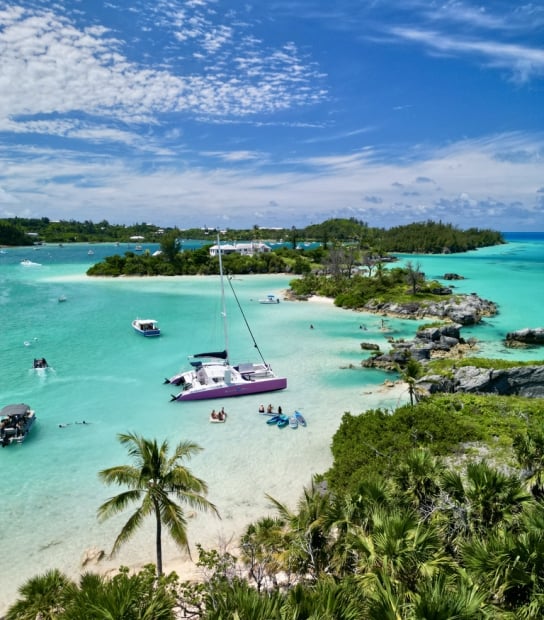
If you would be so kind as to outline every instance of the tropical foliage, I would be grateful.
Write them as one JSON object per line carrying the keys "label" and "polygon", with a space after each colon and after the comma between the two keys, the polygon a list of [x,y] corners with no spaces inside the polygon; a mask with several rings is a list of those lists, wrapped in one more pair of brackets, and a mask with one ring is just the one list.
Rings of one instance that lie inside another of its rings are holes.
{"label": "tropical foliage", "polygon": [[[110,578],[85,573],[77,584],[56,570],[31,579],[20,588],[20,597],[9,610],[5,620],[98,618],[149,619],[189,618],[207,620],[319,620],[540,619],[544,612],[544,504],[542,500],[544,416],[540,400],[455,394],[432,397],[391,411],[371,410],[357,416],[346,413],[332,443],[334,463],[327,473],[313,478],[293,508],[270,496],[270,514],[247,526],[235,553],[198,548],[202,581],[181,582],[176,575],[157,576],[152,565],[132,576],[127,569]],[[134,488],[143,507],[148,496],[151,504],[156,480],[164,485],[171,467],[159,468],[152,473],[148,466],[159,461],[173,465],[157,443],[126,435],[138,466],[119,469],[112,479],[133,480],[136,472],[144,481]]]}

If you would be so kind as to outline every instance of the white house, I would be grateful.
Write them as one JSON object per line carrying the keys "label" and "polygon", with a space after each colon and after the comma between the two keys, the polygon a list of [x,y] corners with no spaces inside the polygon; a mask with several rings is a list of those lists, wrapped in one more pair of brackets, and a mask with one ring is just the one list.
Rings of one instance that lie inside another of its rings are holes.
{"label": "white house", "polygon": [[[250,242],[248,243],[220,244],[221,252],[224,255],[235,253],[243,255],[251,256],[257,253],[262,253],[271,252],[271,247],[261,242]],[[215,245],[209,249],[210,256],[214,257],[218,255],[219,247]]]}

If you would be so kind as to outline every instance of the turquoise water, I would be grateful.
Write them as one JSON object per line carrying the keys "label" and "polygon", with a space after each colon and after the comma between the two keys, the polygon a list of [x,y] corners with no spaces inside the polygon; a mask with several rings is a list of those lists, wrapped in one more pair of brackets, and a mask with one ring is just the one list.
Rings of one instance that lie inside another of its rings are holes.
{"label": "turquoise water", "polygon": [[[104,487],[96,477],[100,469],[129,461],[115,434],[129,431],[171,442],[190,439],[204,448],[188,465],[209,484],[209,499],[217,505],[223,519],[197,514],[189,526],[189,540],[211,546],[233,539],[247,523],[269,512],[265,493],[293,505],[310,477],[330,466],[330,440],[345,411],[358,413],[372,407],[394,408],[409,397],[402,386],[385,387],[386,374],[361,368],[360,340],[375,342],[387,349],[386,336],[411,338],[418,324],[414,321],[389,320],[393,333],[380,332],[380,318],[338,309],[327,303],[258,304],[257,300],[269,293],[280,295],[291,279],[287,276],[239,276],[233,284],[263,355],[277,373],[288,377],[288,389],[279,393],[219,401],[172,403],[163,379],[185,366],[186,356],[197,351],[222,347],[218,277],[204,277],[91,279],[84,276],[86,268],[104,256],[126,250],[109,245],[92,245],[94,255],[88,256],[89,245],[45,246],[38,250],[10,249],[0,256],[0,315],[3,327],[0,343],[0,405],[27,401],[36,411],[38,420],[25,444],[0,450],[3,479],[2,524],[10,524],[11,561],[0,564],[0,613],[15,599],[17,587],[28,578],[55,566],[75,576],[87,548],[110,549],[124,519],[99,524],[96,518],[97,506],[118,490]],[[419,263],[429,279],[454,271],[467,278],[453,283],[459,292],[473,292],[499,303],[500,315],[462,333],[480,340],[482,355],[520,359],[541,358],[542,350],[509,351],[501,343],[507,330],[542,326],[544,255],[544,235],[508,237],[510,244],[454,256],[399,256]],[[114,558],[100,565],[104,568],[153,562],[153,529],[151,523]],[[300,408],[309,423],[307,428],[281,430],[267,426],[257,412],[260,401],[281,405],[285,413]],[[231,359],[238,361],[254,359],[256,354],[240,315],[230,300],[228,308]],[[129,323],[136,317],[158,319],[162,337],[148,340],[134,333]],[[211,425],[208,420],[210,409],[223,405],[230,416],[226,425]],[[168,541],[165,547],[165,568],[174,568],[185,559]],[[33,357],[45,357],[52,368],[44,372],[31,370]],[[36,267],[21,267],[23,257],[42,264]]]}

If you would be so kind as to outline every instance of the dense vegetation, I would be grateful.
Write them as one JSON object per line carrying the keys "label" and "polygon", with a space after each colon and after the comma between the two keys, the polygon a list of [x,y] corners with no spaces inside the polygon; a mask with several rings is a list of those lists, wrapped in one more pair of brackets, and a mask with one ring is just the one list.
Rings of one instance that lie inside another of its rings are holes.
{"label": "dense vegetation", "polygon": [[[461,252],[487,246],[504,243],[501,234],[492,230],[471,228],[467,230],[461,230],[450,224],[429,221],[386,229],[369,227],[366,223],[352,219],[333,219],[303,228],[262,228],[257,226],[244,230],[227,230],[223,232],[224,239],[241,241],[258,240],[283,241],[295,249],[299,243],[315,241],[321,243],[327,249],[338,244],[352,245],[361,250],[371,250],[380,253],[394,252],[419,253]],[[111,224],[105,220],[99,222],[53,221],[46,218],[8,218],[0,221],[0,245],[22,245],[37,242],[49,243],[82,242],[128,242],[132,236],[143,236],[146,242],[159,242],[164,232],[179,230],[175,226],[163,228],[147,223],[134,224],[129,226]],[[209,236],[213,237],[215,231],[203,228],[180,230],[185,239],[205,239]],[[16,242],[13,231],[17,232],[21,242]]]}
{"label": "dense vegetation", "polygon": [[538,619],[544,614],[544,413],[539,401],[513,397],[495,397],[457,394],[436,397],[389,412],[373,410],[357,416],[346,413],[333,440],[334,463],[329,471],[311,481],[294,508],[269,497],[273,512],[246,527],[235,553],[199,548],[203,582],[181,582],[176,575],[157,576],[152,565],[131,576],[125,568],[116,577],[101,577],[87,573],[76,583],[56,570],[32,578],[21,587],[19,600],[9,609],[5,620],[95,618],[123,618],[127,620],[189,618],[207,620],[409,620]]}

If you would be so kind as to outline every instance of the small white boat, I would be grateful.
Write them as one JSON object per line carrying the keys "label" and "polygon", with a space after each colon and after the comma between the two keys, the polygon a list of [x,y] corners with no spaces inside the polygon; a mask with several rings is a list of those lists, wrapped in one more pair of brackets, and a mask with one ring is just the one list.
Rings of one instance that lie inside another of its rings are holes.
{"label": "small white boat", "polygon": [[153,319],[136,319],[132,321],[132,326],[134,330],[145,337],[149,337],[160,336],[160,330],[157,321]]}
{"label": "small white boat", "polygon": [[67,301],[67,297],[63,295],[62,295],[58,298],[58,302],[63,302]]}
{"label": "small white boat", "polygon": [[0,412],[0,446],[5,447],[13,443],[22,443],[26,438],[36,418],[35,413],[27,404],[14,404],[5,406]]}
{"label": "small white boat", "polygon": [[264,298],[259,299],[259,303],[264,304],[276,304],[280,303],[280,299],[276,297],[277,296],[273,294],[269,294]]}
{"label": "small white boat", "polygon": [[43,266],[39,263],[31,261],[28,259],[24,259],[19,263],[23,266],[32,267],[34,267]]}
{"label": "small white boat", "polygon": [[94,255],[94,252],[91,248],[87,253],[89,256]]}

